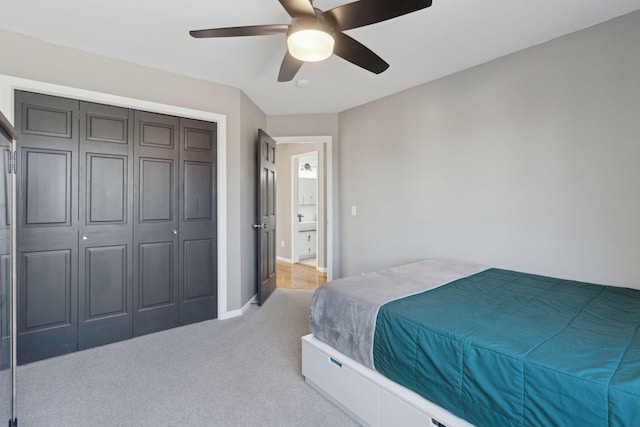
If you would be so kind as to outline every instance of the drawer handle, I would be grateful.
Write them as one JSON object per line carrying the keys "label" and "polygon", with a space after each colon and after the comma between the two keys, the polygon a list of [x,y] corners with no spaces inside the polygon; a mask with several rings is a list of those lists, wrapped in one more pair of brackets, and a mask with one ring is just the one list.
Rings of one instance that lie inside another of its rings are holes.
{"label": "drawer handle", "polygon": [[343,364],[337,360],[331,357],[330,358],[330,362],[337,366],[341,368]]}

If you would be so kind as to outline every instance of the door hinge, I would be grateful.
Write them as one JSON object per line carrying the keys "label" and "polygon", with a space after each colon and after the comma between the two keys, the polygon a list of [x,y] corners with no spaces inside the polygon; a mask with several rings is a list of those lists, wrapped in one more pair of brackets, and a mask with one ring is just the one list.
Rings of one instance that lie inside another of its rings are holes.
{"label": "door hinge", "polygon": [[16,427],[18,426],[18,422],[17,418],[14,418],[9,420],[9,427]]}
{"label": "door hinge", "polygon": [[17,155],[16,151],[11,152],[10,150],[8,157],[8,173],[11,174],[11,173],[16,174],[17,172]]}

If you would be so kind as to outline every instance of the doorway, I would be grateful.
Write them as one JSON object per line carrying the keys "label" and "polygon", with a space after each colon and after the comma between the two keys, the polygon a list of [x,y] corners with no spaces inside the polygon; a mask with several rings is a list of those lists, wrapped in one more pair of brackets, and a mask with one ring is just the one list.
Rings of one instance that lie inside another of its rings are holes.
{"label": "doorway", "polygon": [[291,156],[292,166],[291,188],[292,192],[291,197],[292,217],[291,226],[291,253],[293,263],[299,263],[317,269],[322,272],[322,263],[317,262],[321,255],[319,248],[322,249],[324,236],[318,236],[318,210],[324,200],[318,200],[318,195],[322,199],[323,195],[319,190],[319,172],[318,168],[319,152],[313,151],[306,153]]}
{"label": "doorway", "polygon": [[315,289],[333,278],[332,264],[333,251],[332,244],[332,181],[331,177],[332,163],[331,137],[275,137],[277,144],[277,250],[277,278],[278,287],[290,288]]}

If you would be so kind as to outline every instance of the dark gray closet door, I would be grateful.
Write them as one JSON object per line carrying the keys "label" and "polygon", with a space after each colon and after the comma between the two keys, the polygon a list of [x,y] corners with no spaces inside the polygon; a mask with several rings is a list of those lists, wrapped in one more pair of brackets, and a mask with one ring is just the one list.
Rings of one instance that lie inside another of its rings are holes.
{"label": "dark gray closet door", "polygon": [[16,91],[16,126],[19,140],[17,185],[20,190],[18,196],[18,304],[18,360],[20,364],[75,351],[77,347],[77,286],[78,210],[77,202],[78,164],[78,135],[77,118],[79,102],[67,99]]}
{"label": "dark gray closet door", "polygon": [[181,182],[179,242],[180,246],[179,317],[181,325],[214,318],[217,316],[217,267],[216,226],[216,145],[217,141],[216,124],[188,119],[180,119],[180,178]]}
{"label": "dark gray closet door", "polygon": [[133,112],[127,109],[83,102],[80,102],[79,210],[80,214],[79,235],[79,289],[78,312],[79,319],[78,348],[83,349],[118,341],[132,337],[133,316],[132,311],[133,239]]}
{"label": "dark gray closet door", "polygon": [[134,185],[134,335],[140,335],[174,327],[178,325],[178,188],[179,118],[137,111],[133,114],[135,124],[134,133],[135,146]]}
{"label": "dark gray closet door", "polygon": [[[4,133],[0,131],[0,248],[0,363],[0,370],[5,371],[11,367],[11,271],[10,267],[11,233],[10,225],[11,213],[11,176],[8,171],[9,157],[11,150],[11,141],[5,137]],[[11,396],[11,382],[7,373],[3,371],[1,375],[3,379],[0,389],[5,396]],[[2,397],[0,408],[4,409],[6,403]],[[0,415],[5,415],[5,411],[0,410]]]}

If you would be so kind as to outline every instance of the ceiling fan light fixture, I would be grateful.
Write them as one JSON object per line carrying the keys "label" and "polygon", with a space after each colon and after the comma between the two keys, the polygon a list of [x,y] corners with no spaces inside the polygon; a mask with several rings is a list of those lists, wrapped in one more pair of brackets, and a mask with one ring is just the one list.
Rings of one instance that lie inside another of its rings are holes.
{"label": "ceiling fan light fixture", "polygon": [[433,0],[370,0],[354,1],[324,11],[314,6],[314,0],[278,0],[281,5],[292,19],[290,24],[275,24],[217,28],[189,31],[190,35],[195,38],[239,37],[246,36],[264,36],[286,33],[287,51],[281,63],[277,82],[291,82],[305,62],[315,62],[324,60],[334,54],[351,63],[375,74],[380,74],[389,68],[389,64],[368,48],[343,32],[352,30],[412,13],[431,6]]}
{"label": "ceiling fan light fixture", "polygon": [[324,60],[331,56],[333,52],[335,41],[333,36],[328,32],[321,29],[315,29],[303,29],[291,32],[287,38],[287,46],[290,54],[297,59],[306,62],[316,62]]}

